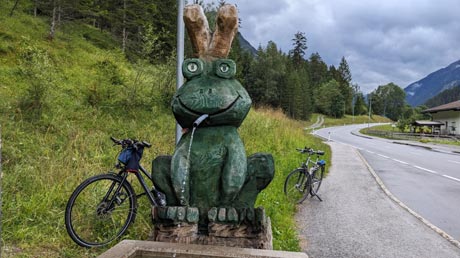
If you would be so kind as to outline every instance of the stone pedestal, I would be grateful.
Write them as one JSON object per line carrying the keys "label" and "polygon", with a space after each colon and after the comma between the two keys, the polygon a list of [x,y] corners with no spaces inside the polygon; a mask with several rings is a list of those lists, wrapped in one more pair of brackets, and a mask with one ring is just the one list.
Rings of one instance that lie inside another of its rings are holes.
{"label": "stone pedestal", "polygon": [[[161,242],[190,244],[213,245],[232,247],[263,249],[272,250],[272,232],[270,219],[265,214],[263,208],[252,209],[251,211],[245,210],[237,212],[235,209],[215,208],[211,209],[208,213],[209,221],[205,228],[201,225],[200,227],[197,219],[187,213],[193,214],[197,213],[196,208],[188,208],[180,207],[186,214],[180,214],[179,218],[184,218],[184,220],[178,219],[177,207],[153,207],[152,212],[154,220],[154,229],[149,240]],[[173,211],[169,212],[170,209],[177,211]]]}

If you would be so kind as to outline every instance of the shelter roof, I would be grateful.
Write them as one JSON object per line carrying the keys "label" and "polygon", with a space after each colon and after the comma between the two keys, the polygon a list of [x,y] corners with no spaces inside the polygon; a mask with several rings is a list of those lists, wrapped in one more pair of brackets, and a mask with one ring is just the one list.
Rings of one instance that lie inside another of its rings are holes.
{"label": "shelter roof", "polygon": [[451,110],[456,111],[460,111],[460,100],[459,100],[452,102],[442,105],[424,110],[422,113],[435,113],[441,111],[449,111]]}
{"label": "shelter roof", "polygon": [[437,121],[421,120],[417,120],[413,122],[412,125],[421,126],[439,126],[444,125],[444,123]]}

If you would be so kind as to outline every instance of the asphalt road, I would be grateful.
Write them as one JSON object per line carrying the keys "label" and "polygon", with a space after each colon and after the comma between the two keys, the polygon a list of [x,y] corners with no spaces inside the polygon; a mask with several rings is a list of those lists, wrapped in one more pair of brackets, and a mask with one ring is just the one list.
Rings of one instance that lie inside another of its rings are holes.
{"label": "asphalt road", "polygon": [[370,165],[376,172],[391,193],[411,209],[455,239],[460,241],[460,154],[434,151],[419,147],[397,144],[392,141],[378,138],[368,139],[351,133],[368,126],[367,124],[327,128],[316,130],[316,134],[333,141],[347,144],[357,148]]}
{"label": "asphalt road", "polygon": [[327,142],[331,147],[332,154],[328,177],[324,178],[319,193],[324,202],[321,202],[315,198],[309,198],[303,203],[297,206],[298,210],[296,217],[302,250],[307,253],[310,258],[451,258],[460,258],[460,250],[459,245],[447,240],[410,213],[395,200],[382,190],[380,182],[374,176],[374,172],[369,169],[361,154],[352,146],[334,142]]}

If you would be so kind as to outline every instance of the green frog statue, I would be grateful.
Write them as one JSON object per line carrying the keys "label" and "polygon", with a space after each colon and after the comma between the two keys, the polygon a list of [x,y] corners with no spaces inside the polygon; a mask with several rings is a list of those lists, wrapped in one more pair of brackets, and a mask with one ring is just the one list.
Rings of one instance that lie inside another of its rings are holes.
{"label": "green frog statue", "polygon": [[254,207],[258,193],[270,183],[274,175],[274,161],[270,153],[257,153],[247,157],[243,143],[237,130],[249,112],[251,105],[251,100],[245,88],[235,79],[236,65],[233,60],[226,59],[238,26],[237,9],[232,5],[224,5],[218,11],[215,31],[212,35],[202,9],[199,5],[188,5],[184,11],[184,21],[191,40],[195,58],[186,59],[182,66],[182,72],[187,81],[178,90],[172,99],[172,110],[179,125],[183,128],[184,133],[177,145],[173,156],[160,156],[153,161],[153,177],[156,187],[165,193],[168,207],[154,209],[154,218],[158,233],[169,226],[173,228],[178,225],[197,225],[196,229],[189,229],[188,233],[169,230],[169,236],[163,235],[163,240],[181,242],[177,237],[185,234],[187,239],[182,242],[190,242],[192,231],[196,230],[196,236],[217,235],[219,226],[226,225],[234,230],[237,226],[246,225],[245,230],[253,232],[261,229],[266,221],[263,209]]}

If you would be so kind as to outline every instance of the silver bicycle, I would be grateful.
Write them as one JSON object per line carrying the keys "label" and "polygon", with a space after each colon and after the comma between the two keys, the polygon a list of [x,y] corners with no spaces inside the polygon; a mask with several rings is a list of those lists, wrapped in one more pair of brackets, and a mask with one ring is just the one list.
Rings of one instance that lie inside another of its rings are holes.
{"label": "silver bicycle", "polygon": [[[290,172],[285,181],[284,188],[284,192],[287,197],[291,200],[297,203],[302,203],[310,194],[312,198],[313,197],[317,197],[321,202],[322,200],[318,194],[319,189],[325,172],[325,168],[326,162],[318,157],[324,155],[324,151],[316,150],[316,151],[310,148],[305,147],[304,149],[295,149],[302,154],[307,154],[306,160],[302,163],[300,167],[295,169],[291,172]],[[312,155],[317,155],[315,160],[312,159]]]}

